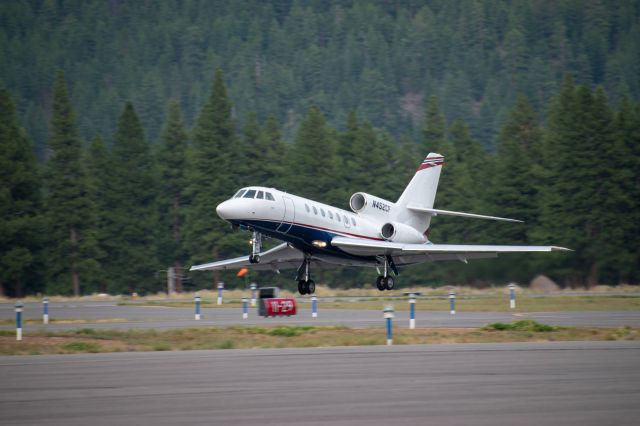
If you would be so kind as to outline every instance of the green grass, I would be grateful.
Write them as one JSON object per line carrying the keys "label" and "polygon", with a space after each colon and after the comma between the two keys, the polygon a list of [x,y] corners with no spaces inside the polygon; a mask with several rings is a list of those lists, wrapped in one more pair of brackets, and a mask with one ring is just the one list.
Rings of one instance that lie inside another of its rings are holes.
{"label": "green grass", "polygon": [[498,322],[489,324],[483,327],[483,330],[512,331],[520,331],[543,332],[549,332],[554,331],[559,328],[545,324],[541,324],[533,320],[521,320],[510,323],[504,323]]}
{"label": "green grass", "polygon": [[[310,347],[384,345],[386,338],[384,328],[372,328],[356,329],[330,326],[322,327],[291,327],[287,326],[269,327],[209,327],[178,329],[158,331],[150,330],[81,329],[64,331],[28,331],[21,342],[16,341],[14,333],[0,335],[0,355],[55,354],[130,351],[166,351],[208,349]],[[625,327],[621,328],[589,328],[557,327],[523,319],[509,324],[499,323],[489,324],[482,328],[466,329],[421,328],[413,330],[396,327],[394,331],[394,344],[482,343],[495,342],[621,340],[640,340],[640,328]]]}

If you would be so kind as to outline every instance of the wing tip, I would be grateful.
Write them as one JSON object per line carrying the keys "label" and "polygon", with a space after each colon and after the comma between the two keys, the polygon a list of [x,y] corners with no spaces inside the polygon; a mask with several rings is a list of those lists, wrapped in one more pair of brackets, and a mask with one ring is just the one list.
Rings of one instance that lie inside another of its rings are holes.
{"label": "wing tip", "polygon": [[575,250],[571,249],[559,246],[550,246],[551,251],[573,251]]}

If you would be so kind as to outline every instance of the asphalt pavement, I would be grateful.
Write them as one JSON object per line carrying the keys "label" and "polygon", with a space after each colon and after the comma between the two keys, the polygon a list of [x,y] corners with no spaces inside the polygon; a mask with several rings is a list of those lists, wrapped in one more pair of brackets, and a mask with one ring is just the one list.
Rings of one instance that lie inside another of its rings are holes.
{"label": "asphalt pavement", "polygon": [[640,416],[640,342],[549,342],[541,343],[439,345],[296,349],[233,350],[0,357],[0,425],[101,425],[124,424],[147,425],[201,424],[230,425],[544,425],[637,425]]}
{"label": "asphalt pavement", "polygon": [[[25,323],[25,332],[38,329],[61,330],[89,327],[94,328],[143,329],[165,329],[197,326],[266,325],[339,325],[357,328],[383,326],[383,306],[389,302],[380,301],[380,310],[323,309],[321,301],[317,318],[312,318],[309,304],[300,303],[298,315],[290,317],[264,318],[257,316],[257,308],[250,308],[248,320],[243,320],[241,308],[222,307],[218,308],[202,308],[202,320],[194,321],[194,307],[171,307],[132,305],[120,305],[116,302],[104,302],[50,302],[49,316],[52,322],[45,326],[39,323]],[[640,326],[640,311],[597,312],[537,312],[533,313],[513,312],[465,312],[463,307],[459,306],[459,311],[452,316],[447,309],[439,312],[416,310],[416,326],[421,327],[480,327],[493,322],[509,322],[521,319],[531,319],[551,325],[588,327],[605,327]],[[24,318],[38,320],[42,319],[42,305],[38,303],[26,303],[24,310]],[[13,304],[0,304],[0,319],[12,321],[15,316]],[[409,324],[409,311],[396,311],[396,324]],[[0,329],[10,329],[15,326],[10,323],[0,325]],[[65,320],[80,320],[83,322],[55,322]],[[406,304],[406,301],[396,301],[395,305]]]}

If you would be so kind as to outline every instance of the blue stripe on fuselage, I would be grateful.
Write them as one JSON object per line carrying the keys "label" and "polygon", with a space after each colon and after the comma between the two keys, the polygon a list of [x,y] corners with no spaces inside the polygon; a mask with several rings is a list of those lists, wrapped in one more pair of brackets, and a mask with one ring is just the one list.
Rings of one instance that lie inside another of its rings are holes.
{"label": "blue stripe on fuselage", "polygon": [[[269,236],[289,243],[301,251],[313,254],[316,253],[330,255],[348,259],[354,259],[361,260],[370,258],[351,255],[330,244],[331,240],[334,236],[343,236],[340,234],[317,229],[310,227],[288,222],[284,223],[282,229],[288,229],[287,233],[276,231],[282,222],[260,219],[252,220],[230,220],[234,224],[253,228],[262,233]],[[327,247],[323,249],[315,247],[311,243],[316,240],[327,242]],[[292,225],[289,230],[290,223]]]}

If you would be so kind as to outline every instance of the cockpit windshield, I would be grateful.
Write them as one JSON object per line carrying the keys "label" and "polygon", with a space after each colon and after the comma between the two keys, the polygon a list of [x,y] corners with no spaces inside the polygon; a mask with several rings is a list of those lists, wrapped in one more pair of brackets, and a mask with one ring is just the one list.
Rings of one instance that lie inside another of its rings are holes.
{"label": "cockpit windshield", "polygon": [[238,198],[242,197],[242,196],[246,190],[247,189],[241,189],[232,197],[234,198]]}
{"label": "cockpit windshield", "polygon": [[254,198],[256,194],[256,190],[250,189],[244,194],[243,198]]}

